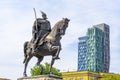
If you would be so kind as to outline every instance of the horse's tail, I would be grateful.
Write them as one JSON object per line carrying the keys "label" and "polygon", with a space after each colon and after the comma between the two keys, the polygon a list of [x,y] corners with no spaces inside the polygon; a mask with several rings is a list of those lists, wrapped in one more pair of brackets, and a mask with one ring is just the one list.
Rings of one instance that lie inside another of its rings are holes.
{"label": "horse's tail", "polygon": [[24,59],[23,63],[25,63],[27,56],[27,51],[26,53],[27,49],[27,46],[29,42],[27,40],[24,44],[24,55],[25,59]]}

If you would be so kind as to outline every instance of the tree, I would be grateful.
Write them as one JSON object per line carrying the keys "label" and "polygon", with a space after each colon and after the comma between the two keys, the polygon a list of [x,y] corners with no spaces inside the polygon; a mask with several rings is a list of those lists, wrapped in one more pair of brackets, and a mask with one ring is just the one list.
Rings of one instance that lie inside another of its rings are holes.
{"label": "tree", "polygon": [[[50,64],[48,63],[43,64],[45,65],[39,65],[41,66],[36,65],[32,68],[31,69],[30,74],[31,72],[31,76],[44,75],[48,75],[49,73]],[[62,76],[62,74],[59,69],[57,69],[54,67],[52,67],[52,72],[53,74],[58,76]]]}

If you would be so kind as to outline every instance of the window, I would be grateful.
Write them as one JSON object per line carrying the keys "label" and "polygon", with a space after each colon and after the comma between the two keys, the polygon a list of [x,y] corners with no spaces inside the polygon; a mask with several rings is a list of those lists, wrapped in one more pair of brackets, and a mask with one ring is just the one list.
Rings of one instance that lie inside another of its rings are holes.
{"label": "window", "polygon": [[75,80],[72,78],[70,78],[70,80]]}
{"label": "window", "polygon": [[80,80],[84,80],[84,78],[80,78]]}

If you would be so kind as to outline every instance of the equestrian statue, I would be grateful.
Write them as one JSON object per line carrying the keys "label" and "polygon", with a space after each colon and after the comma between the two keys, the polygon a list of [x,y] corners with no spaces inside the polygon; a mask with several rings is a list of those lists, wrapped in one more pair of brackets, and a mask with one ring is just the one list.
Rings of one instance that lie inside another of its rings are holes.
{"label": "equestrian statue", "polygon": [[[23,62],[25,66],[24,67],[23,77],[24,76],[26,77],[27,76],[26,71],[28,63],[34,55],[38,60],[36,64],[39,65],[40,65],[41,61],[43,60],[44,56],[52,56],[51,65],[49,69],[50,69],[50,74],[52,74],[52,71],[51,70],[53,65],[55,61],[55,60],[60,59],[59,56],[59,54],[61,50],[61,44],[60,39],[61,41],[62,37],[65,33],[66,29],[68,26],[68,24],[70,20],[68,18],[64,18],[56,23],[52,29],[51,28],[50,22],[47,19],[47,15],[43,12],[41,10],[42,16],[42,18],[36,18],[36,19],[33,25],[32,31],[32,35],[33,35],[31,40],[30,41],[26,41],[24,44],[24,57],[25,57]],[[35,15],[36,17],[36,13],[34,9]]]}

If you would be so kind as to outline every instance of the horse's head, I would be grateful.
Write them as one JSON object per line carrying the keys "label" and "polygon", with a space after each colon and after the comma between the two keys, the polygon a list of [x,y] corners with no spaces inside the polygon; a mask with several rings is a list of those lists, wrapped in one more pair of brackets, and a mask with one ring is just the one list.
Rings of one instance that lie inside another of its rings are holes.
{"label": "horse's head", "polygon": [[67,18],[63,18],[60,23],[60,26],[58,28],[58,33],[61,35],[59,36],[65,35],[66,28],[68,27],[68,22],[71,21]]}
{"label": "horse's head", "polygon": [[68,23],[70,20],[66,18],[63,18],[63,19],[57,22],[52,29],[50,33],[46,38],[50,40],[54,40],[53,41],[57,39],[62,37],[65,33],[67,26],[68,28]]}

